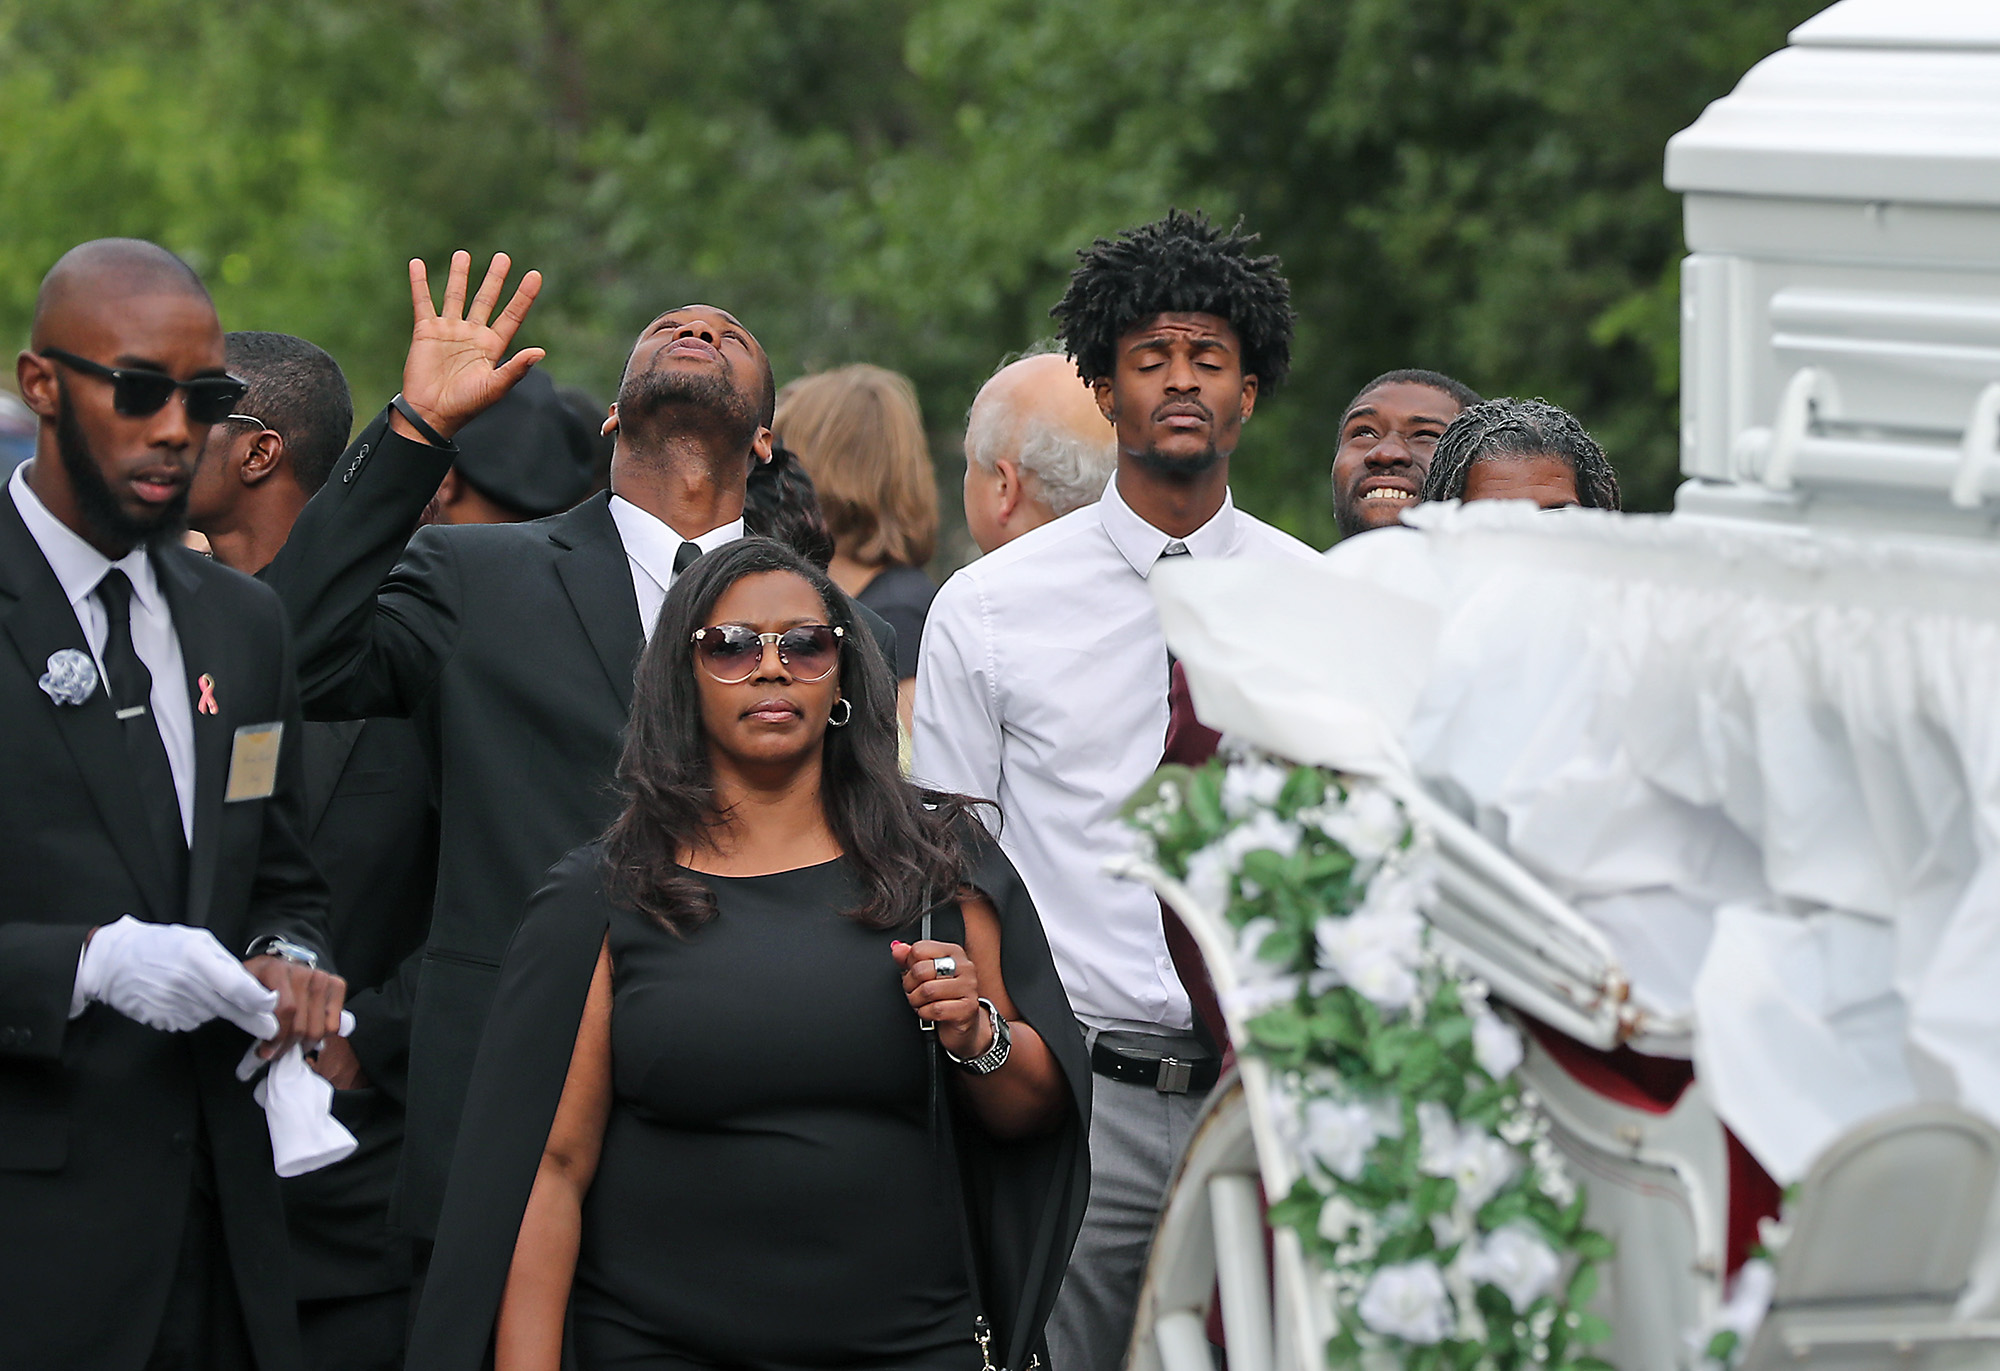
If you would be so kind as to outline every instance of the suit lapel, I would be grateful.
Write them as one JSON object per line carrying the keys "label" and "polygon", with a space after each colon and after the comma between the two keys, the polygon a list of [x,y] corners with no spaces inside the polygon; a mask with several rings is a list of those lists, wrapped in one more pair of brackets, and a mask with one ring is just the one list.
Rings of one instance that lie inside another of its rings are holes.
{"label": "suit lapel", "polygon": [[[225,635],[199,611],[200,580],[175,552],[158,550],[151,559],[166,598],[181,650],[194,737],[195,789],[186,922],[203,927],[208,921],[219,849],[223,797],[234,727],[240,722],[265,722],[237,719],[230,707],[237,695],[230,687],[232,661]],[[196,679],[205,673],[214,677],[218,713],[201,714]]]}
{"label": "suit lapel", "polygon": [[357,720],[307,724],[302,738],[305,783],[306,837],[309,842],[316,834],[367,720]]}
{"label": "suit lapel", "polygon": [[[101,684],[87,700],[78,706],[59,705],[37,690],[47,724],[63,741],[113,844],[145,896],[149,911],[158,921],[177,921],[183,916],[170,894],[132,772],[132,764],[106,689]],[[63,590],[8,494],[0,491],[0,611],[6,635],[31,681],[40,680],[51,655],[66,648],[89,652],[88,642]]]}
{"label": "suit lapel", "polygon": [[559,550],[556,567],[567,594],[625,713],[630,711],[634,672],[644,641],[628,559],[608,507],[609,495],[599,495],[553,522],[549,537]]}

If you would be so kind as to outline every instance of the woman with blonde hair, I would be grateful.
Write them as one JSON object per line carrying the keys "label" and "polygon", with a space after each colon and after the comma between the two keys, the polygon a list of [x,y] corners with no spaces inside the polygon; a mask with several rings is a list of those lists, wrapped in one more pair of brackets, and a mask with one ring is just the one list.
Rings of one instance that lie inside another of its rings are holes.
{"label": "woman with blonde hair", "polygon": [[828,573],[838,586],[891,624],[898,636],[894,669],[898,683],[898,712],[906,734],[912,725],[914,682],[923,627],[936,587],[922,568],[935,551],[939,515],[936,484],[915,389],[907,377],[874,365],[856,364],[795,379],[778,393],[773,431],[799,457],[812,481],[836,548]]}

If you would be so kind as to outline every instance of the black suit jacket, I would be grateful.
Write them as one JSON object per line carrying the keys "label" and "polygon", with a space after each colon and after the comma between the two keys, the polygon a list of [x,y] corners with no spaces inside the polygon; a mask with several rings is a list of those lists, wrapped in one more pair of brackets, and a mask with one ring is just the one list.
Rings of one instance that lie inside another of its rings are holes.
{"label": "black suit jacket", "polygon": [[409,1031],[409,984],[428,928],[435,881],[437,826],[432,780],[416,726],[401,718],[307,723],[303,751],[306,821],[311,851],[331,890],[330,937],[347,982],[357,1026],[351,1039],[369,1084],[334,1096],[334,1113],[357,1137],[357,1151],[342,1162],[283,1182],[299,1299],[312,1300],[362,1295],[407,1286],[411,1280],[410,1242],[387,1221],[400,1160]]}
{"label": "black suit jacket", "polygon": [[600,835],[618,810],[613,780],[643,638],[628,560],[603,493],[564,514],[520,524],[412,528],[450,464],[450,453],[405,439],[388,429],[386,410],[360,435],[300,517],[265,578],[280,591],[295,630],[306,711],[317,719],[421,715],[439,784],[441,822],[437,896],[416,986],[410,1045],[407,1126],[396,1220],[422,1236],[433,1236],[471,1068],[507,945],[545,871],[569,850]]}
{"label": "black suit jacket", "polygon": [[[204,925],[238,954],[254,936],[275,932],[325,951],[325,892],[302,841],[300,713],[282,611],[266,587],[175,545],[152,554],[179,639],[193,708],[197,675],[212,675],[218,714],[193,713],[196,776],[188,890],[172,892],[156,855],[113,708],[103,688],[79,706],[56,705],[36,684],[54,651],[89,648],[78,619],[10,497],[0,492],[0,901],[0,1367],[139,1368],[149,1355],[179,1253],[181,1222],[207,1139],[231,1262],[253,1346],[264,1371],[295,1367],[299,1360],[282,1211],[264,1115],[233,1071],[249,1040],[224,1020],[187,1034],[159,1033],[96,1003],[71,1022],[68,1007],[86,930],[130,913],[144,920]],[[275,793],[270,799],[223,803],[235,729],[276,720],[286,723]]]}

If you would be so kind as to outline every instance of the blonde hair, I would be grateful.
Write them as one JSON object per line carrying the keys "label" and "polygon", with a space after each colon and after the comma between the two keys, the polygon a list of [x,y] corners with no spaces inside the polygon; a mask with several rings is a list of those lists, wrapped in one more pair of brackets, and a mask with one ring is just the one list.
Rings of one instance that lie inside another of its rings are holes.
{"label": "blonde hair", "polygon": [[922,566],[935,552],[939,516],[936,484],[915,389],[907,377],[874,365],[856,364],[795,379],[778,393],[772,429],[800,458],[813,483],[836,547],[843,555],[866,566],[893,563]]}

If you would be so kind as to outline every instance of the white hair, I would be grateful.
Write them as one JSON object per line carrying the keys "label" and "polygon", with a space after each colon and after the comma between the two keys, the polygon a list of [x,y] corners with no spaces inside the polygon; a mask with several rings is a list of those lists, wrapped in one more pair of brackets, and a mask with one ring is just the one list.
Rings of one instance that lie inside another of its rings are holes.
{"label": "white hair", "polygon": [[[1089,440],[1031,410],[1025,411],[1005,394],[975,402],[968,415],[964,446],[967,459],[990,473],[999,457],[1011,452],[1018,466],[1035,477],[1038,496],[1058,517],[1100,498],[1116,464],[1116,436],[1107,424],[1102,440]],[[1009,357],[994,374],[1019,360],[1055,352],[1053,344],[1042,343],[1017,357]]]}

